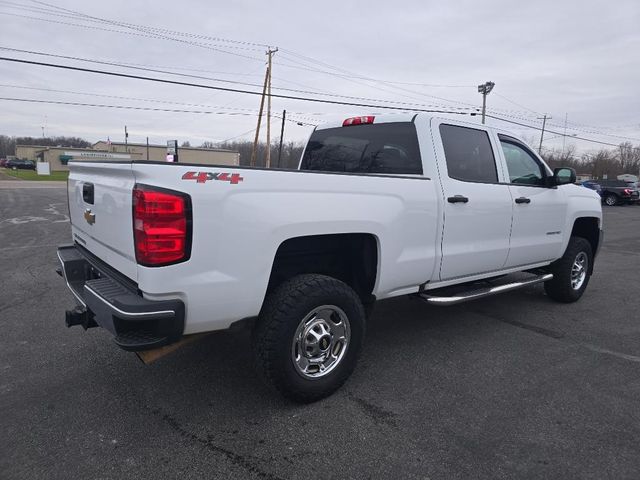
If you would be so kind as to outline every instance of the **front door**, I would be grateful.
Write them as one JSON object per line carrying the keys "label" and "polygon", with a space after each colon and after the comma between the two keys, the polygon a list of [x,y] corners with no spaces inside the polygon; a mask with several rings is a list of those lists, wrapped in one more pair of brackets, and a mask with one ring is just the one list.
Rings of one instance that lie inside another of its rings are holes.
{"label": "front door", "polygon": [[500,270],[507,260],[512,216],[512,200],[508,184],[501,183],[493,144],[489,131],[481,126],[476,128],[447,122],[437,122],[433,120],[434,138],[441,137],[442,143],[436,142],[437,164],[442,187],[444,218],[440,280],[447,280]]}
{"label": "front door", "polygon": [[513,199],[513,221],[509,254],[506,265],[508,267],[524,266],[556,259],[561,255],[563,238],[571,232],[564,232],[567,205],[565,195],[561,188],[547,186],[547,178],[550,174],[545,166],[529,148],[517,140],[504,135],[498,135],[509,177],[511,194]]}

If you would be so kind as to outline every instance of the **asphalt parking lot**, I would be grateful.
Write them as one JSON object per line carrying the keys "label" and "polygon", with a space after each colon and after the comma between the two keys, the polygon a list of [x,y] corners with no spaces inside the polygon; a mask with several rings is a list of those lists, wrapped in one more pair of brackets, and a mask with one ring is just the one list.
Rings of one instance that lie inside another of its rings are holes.
{"label": "asphalt parking lot", "polygon": [[287,403],[264,386],[251,367],[248,336],[245,332],[214,334],[149,366],[113,345],[106,331],[64,327],[64,311],[73,306],[72,297],[56,273],[56,245],[69,242],[65,188],[0,181],[0,432],[0,479],[138,478],[309,479],[454,478],[639,478],[640,465],[640,206],[605,208],[606,239],[585,297],[574,305],[561,305],[546,299],[541,286],[442,310],[405,297],[379,303],[370,321],[365,351],[356,372],[342,390],[326,400],[305,407]]}

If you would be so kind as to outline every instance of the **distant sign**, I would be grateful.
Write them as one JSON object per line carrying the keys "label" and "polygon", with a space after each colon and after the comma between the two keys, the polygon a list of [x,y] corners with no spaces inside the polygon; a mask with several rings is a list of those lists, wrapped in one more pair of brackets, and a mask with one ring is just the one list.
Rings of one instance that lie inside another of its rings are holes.
{"label": "distant sign", "polygon": [[167,141],[167,150],[166,161],[169,162],[178,162],[178,145],[177,140],[169,140],[171,141]]}
{"label": "distant sign", "polygon": [[74,151],[64,151],[64,155],[75,159],[78,158],[97,158],[101,159],[105,158],[112,159],[130,159],[132,155],[126,154],[121,154],[101,152]]}

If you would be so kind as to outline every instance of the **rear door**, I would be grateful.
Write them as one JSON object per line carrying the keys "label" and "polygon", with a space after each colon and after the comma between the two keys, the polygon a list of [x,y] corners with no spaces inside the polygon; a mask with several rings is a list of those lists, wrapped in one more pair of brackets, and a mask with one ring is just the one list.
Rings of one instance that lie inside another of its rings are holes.
{"label": "rear door", "polygon": [[73,241],[85,248],[100,259],[131,279],[137,280],[137,264],[135,258],[132,219],[132,196],[135,180],[130,163],[109,163],[87,162],[81,163],[69,162],[70,170],[68,185],[69,206]]}
{"label": "rear door", "polygon": [[504,159],[510,183],[509,189],[513,198],[513,220],[510,251],[506,266],[511,267],[523,266],[555,259],[561,255],[563,240],[571,232],[564,232],[567,207],[566,197],[562,188],[548,187],[546,178],[551,173],[534,153],[526,145],[515,138],[499,134],[501,155]]}
{"label": "rear door", "polygon": [[501,183],[503,174],[496,161],[496,148],[495,139],[485,127],[432,119],[432,130],[444,205],[444,218],[440,280],[446,280],[500,270],[505,264],[509,250],[509,243],[512,215],[512,200],[508,185]]}

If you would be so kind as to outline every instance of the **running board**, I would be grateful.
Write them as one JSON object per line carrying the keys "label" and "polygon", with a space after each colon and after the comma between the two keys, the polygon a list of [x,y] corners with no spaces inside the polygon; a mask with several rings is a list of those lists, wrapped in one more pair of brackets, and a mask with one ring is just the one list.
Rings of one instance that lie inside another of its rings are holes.
{"label": "running board", "polygon": [[533,278],[484,288],[470,290],[450,296],[445,296],[431,295],[425,292],[417,295],[431,305],[447,306],[459,304],[465,302],[515,290],[540,283],[548,281],[553,279],[553,274],[546,274],[542,275],[538,275]]}

